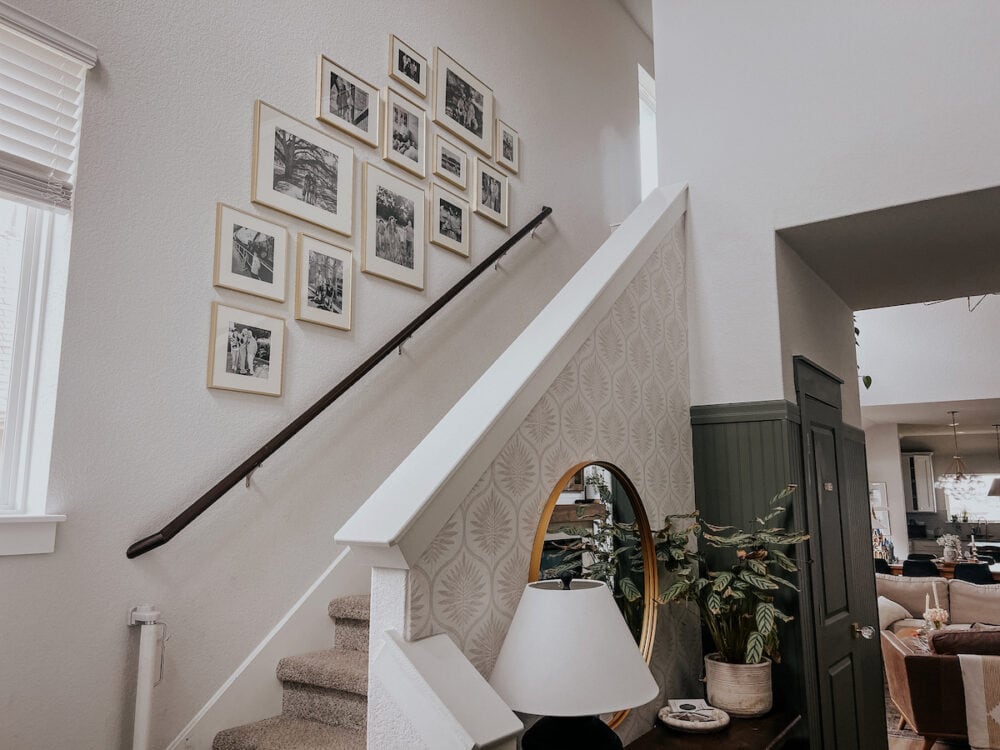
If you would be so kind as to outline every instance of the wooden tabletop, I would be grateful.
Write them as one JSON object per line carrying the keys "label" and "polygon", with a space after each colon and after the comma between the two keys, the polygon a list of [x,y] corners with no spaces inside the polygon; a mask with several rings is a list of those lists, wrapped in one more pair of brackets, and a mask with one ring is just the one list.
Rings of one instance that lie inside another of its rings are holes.
{"label": "wooden tabletop", "polygon": [[658,722],[652,730],[628,745],[628,750],[658,750],[664,748],[680,750],[696,750],[700,748],[726,748],[726,750],[769,750],[783,746],[802,716],[778,712],[774,712],[764,717],[749,719],[733,718],[729,726],[720,732],[704,734],[683,733],[669,728]]}

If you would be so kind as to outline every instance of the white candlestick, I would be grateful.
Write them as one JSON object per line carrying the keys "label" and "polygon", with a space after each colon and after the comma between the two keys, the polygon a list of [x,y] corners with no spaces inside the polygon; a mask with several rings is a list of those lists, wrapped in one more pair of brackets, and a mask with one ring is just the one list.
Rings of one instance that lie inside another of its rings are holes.
{"label": "white candlestick", "polygon": [[925,612],[929,610],[930,608],[930,599],[929,594],[925,594]]}
{"label": "white candlestick", "polygon": [[934,595],[935,607],[940,608],[937,589],[936,588],[936,582],[932,583],[932,588]]}

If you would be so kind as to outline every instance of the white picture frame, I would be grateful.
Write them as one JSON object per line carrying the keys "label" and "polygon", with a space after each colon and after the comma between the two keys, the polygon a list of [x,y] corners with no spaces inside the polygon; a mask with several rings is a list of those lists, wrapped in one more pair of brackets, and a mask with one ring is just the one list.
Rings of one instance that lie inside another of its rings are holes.
{"label": "white picture frame", "polygon": [[430,231],[430,242],[466,258],[471,256],[471,209],[468,201],[439,185],[432,182],[430,194],[430,211],[428,223]]}
{"label": "white picture frame", "polygon": [[474,209],[476,213],[503,227],[509,227],[509,185],[507,175],[477,156],[476,160]]}
{"label": "white picture frame", "polygon": [[207,384],[209,388],[242,392],[277,397],[282,395],[285,323],[284,319],[239,308],[216,301],[212,306]]}
{"label": "white picture frame", "polygon": [[433,159],[433,174],[448,182],[452,185],[464,191],[468,188],[469,174],[469,156],[467,151],[439,133],[436,133],[434,138]]}
{"label": "white picture frame", "polygon": [[378,147],[381,130],[381,108],[380,93],[378,88],[321,54],[317,61],[317,75],[316,118],[373,147]]}
{"label": "white picture frame", "polygon": [[887,482],[869,482],[869,497],[872,510],[882,510],[888,508],[887,493]]}
{"label": "white picture frame", "polygon": [[253,162],[251,196],[253,202],[305,220],[346,236],[352,235],[354,164],[354,148],[292,117],[258,99],[255,105]]}
{"label": "white picture frame", "polygon": [[491,89],[437,46],[434,52],[435,89],[434,94],[434,121],[457,136],[489,158],[493,159],[494,125],[494,97]]}
{"label": "white picture frame", "polygon": [[219,202],[216,211],[216,231],[213,285],[283,303],[286,297],[288,258],[288,232],[285,226],[266,220]]}
{"label": "white picture frame", "polygon": [[385,110],[385,129],[382,155],[385,160],[423,179],[426,175],[426,160],[427,120],[425,110],[392,88],[386,87],[384,94]]}
{"label": "white picture frame", "polygon": [[514,174],[518,174],[519,168],[520,138],[517,131],[498,118],[496,118],[496,154],[495,159],[496,163]]}
{"label": "white picture frame", "polygon": [[297,243],[295,319],[314,323],[346,331],[351,329],[353,301],[353,254],[351,250],[338,246],[306,233],[299,233]]}
{"label": "white picture frame", "polygon": [[389,74],[391,78],[405,86],[424,99],[428,92],[429,67],[427,58],[417,53],[414,49],[394,35],[390,33],[389,46]]}
{"label": "white picture frame", "polygon": [[420,290],[424,289],[426,244],[426,200],[423,188],[377,167],[370,163],[365,163],[363,173],[364,212],[362,250],[362,272],[376,276]]}

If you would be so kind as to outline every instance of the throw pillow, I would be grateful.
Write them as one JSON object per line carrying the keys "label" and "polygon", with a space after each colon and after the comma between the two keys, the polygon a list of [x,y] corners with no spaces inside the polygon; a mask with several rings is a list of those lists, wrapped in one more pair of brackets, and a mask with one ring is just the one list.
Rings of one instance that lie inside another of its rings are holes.
{"label": "throw pillow", "polygon": [[949,591],[951,603],[951,623],[980,623],[1000,625],[1000,584],[986,585],[979,585],[964,581],[952,580],[949,586]]}
{"label": "throw pillow", "polygon": [[879,596],[877,602],[879,617],[880,629],[885,630],[890,628],[894,622],[906,618],[911,618],[912,614],[899,604],[883,596]]}
{"label": "throw pillow", "polygon": [[929,639],[930,650],[935,654],[944,655],[970,654],[1000,656],[1000,632],[978,631],[940,631],[932,634]]}

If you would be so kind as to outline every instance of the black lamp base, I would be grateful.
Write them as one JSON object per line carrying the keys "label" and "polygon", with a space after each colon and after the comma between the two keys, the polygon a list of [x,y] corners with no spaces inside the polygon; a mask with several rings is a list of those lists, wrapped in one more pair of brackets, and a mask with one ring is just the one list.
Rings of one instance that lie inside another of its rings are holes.
{"label": "black lamp base", "polygon": [[522,738],[521,750],[622,750],[623,745],[618,735],[596,716],[583,716],[581,717],[543,717],[526,731]]}

